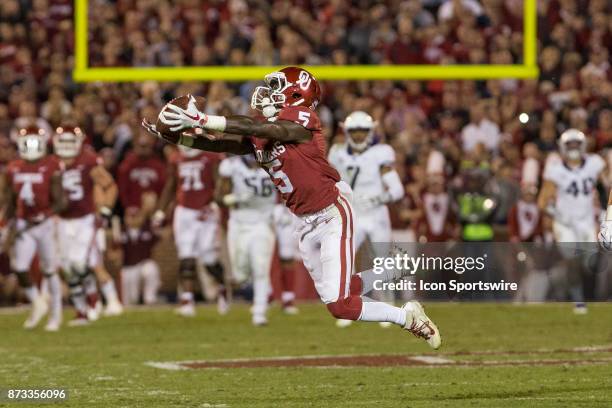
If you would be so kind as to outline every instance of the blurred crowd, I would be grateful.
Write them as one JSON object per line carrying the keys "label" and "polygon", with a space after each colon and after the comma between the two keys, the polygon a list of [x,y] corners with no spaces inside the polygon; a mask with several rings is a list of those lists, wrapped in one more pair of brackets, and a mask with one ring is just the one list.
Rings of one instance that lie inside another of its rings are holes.
{"label": "blurred crowd", "polygon": [[[471,64],[476,63],[521,64],[523,0],[409,0],[370,1],[314,0],[276,1],[238,0],[89,0],[89,65],[94,66],[171,66],[190,65],[408,63]],[[409,189],[419,189],[425,181],[425,162],[431,149],[442,151],[446,159],[445,177],[450,180],[467,168],[483,168],[487,178],[508,187],[506,208],[516,199],[522,161],[530,156],[542,161],[546,153],[556,149],[556,138],[567,127],[579,128],[589,135],[590,150],[602,152],[612,143],[611,76],[609,50],[611,31],[610,4],[605,0],[539,0],[538,7],[540,79],[535,80],[445,81],[348,81],[323,83],[324,100],[319,110],[330,144],[343,139],[340,123],[350,111],[367,110],[378,121],[377,136],[395,147],[400,171]],[[165,100],[189,92],[207,97],[209,110],[218,113],[249,113],[249,97],[257,82],[75,84],[71,78],[74,45],[72,0],[1,0],[0,7],[0,160],[7,161],[14,153],[9,138],[16,128],[32,121],[49,130],[70,119],[85,129],[89,141],[104,158],[106,167],[115,175],[129,150],[163,159],[163,146],[145,135],[139,125],[142,117],[154,118]],[[502,225],[506,218],[501,209],[496,217]]]}

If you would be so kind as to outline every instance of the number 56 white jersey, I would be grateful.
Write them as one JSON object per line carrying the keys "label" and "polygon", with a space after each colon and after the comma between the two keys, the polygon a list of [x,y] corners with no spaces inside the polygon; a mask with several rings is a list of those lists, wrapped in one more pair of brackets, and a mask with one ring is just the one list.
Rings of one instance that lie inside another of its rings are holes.
{"label": "number 56 white jersey", "polygon": [[601,172],[605,166],[604,160],[598,155],[594,154],[588,154],[584,159],[581,165],[573,169],[569,167],[560,159],[554,160],[549,160],[544,171],[543,178],[554,183],[557,188],[555,208],[560,219],[558,221],[568,225],[573,225],[581,222],[581,220],[594,220],[595,215],[594,206],[594,192],[596,183]]}
{"label": "number 56 white jersey", "polygon": [[232,183],[232,193],[240,198],[240,203],[230,210],[230,220],[237,222],[246,223],[271,222],[273,210],[277,200],[277,194],[276,189],[267,172],[258,166],[254,167],[249,166],[241,156],[235,156],[224,159],[220,164],[218,171],[219,175],[223,177],[230,178]]}

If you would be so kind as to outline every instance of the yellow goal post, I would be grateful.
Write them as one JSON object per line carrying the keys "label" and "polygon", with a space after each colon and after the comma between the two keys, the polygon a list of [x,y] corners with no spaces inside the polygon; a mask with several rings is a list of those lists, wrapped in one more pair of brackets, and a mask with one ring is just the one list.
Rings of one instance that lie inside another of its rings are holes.
{"label": "yellow goal post", "polygon": [[[329,65],[303,66],[320,80],[428,80],[432,79],[449,80],[480,80],[513,78],[522,79],[537,78],[539,71],[537,65],[537,0],[524,0],[523,27],[523,65],[515,65],[349,65],[343,66]],[[175,82],[188,81],[209,81],[213,80],[236,81],[259,80],[266,74],[280,68],[276,66],[203,66],[181,67],[88,67],[88,0],[75,0],[75,67],[73,73],[74,80],[78,82],[116,82],[165,81]]]}

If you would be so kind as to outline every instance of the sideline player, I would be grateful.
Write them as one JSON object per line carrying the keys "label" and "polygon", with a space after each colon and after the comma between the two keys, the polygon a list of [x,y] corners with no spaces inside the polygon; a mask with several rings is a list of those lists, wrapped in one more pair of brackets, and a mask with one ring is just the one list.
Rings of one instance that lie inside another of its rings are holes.
{"label": "sideline player", "polygon": [[62,268],[69,286],[71,298],[77,311],[77,318],[71,324],[82,324],[98,318],[95,302],[87,308],[85,295],[93,293],[97,299],[96,275],[100,281],[101,289],[107,303],[105,315],[116,315],[121,313],[122,309],[113,280],[104,267],[98,227],[96,217],[96,203],[102,215],[110,216],[117,197],[117,187],[112,177],[104,167],[102,161],[93,150],[83,145],[85,136],[79,127],[67,125],[57,128],[53,137],[53,145],[55,153],[60,161],[62,184],[67,205],[60,215],[59,228],[59,250]]}
{"label": "sideline player", "polygon": [[325,157],[325,144],[319,119],[314,110],[320,99],[320,88],[315,78],[306,70],[296,67],[288,67],[265,76],[266,86],[257,87],[252,97],[251,107],[261,110],[268,121],[257,121],[247,116],[234,115],[229,117],[208,115],[198,110],[193,96],[184,110],[172,104],[165,105],[159,117],[173,132],[196,128],[195,135],[188,135],[183,132],[162,134],[146,120],[142,123],[153,134],[168,141],[203,150],[241,154],[253,154],[272,179],[286,204],[300,219],[298,228],[300,252],[321,299],[335,318],[344,319],[395,323],[428,342],[431,347],[438,349],[441,343],[440,333],[418,302],[409,302],[400,308],[364,297],[373,289],[374,281],[393,279],[396,271],[385,271],[381,276],[368,271],[352,275],[354,257],[353,222],[350,185],[340,181],[337,171],[330,166]]}
{"label": "sideline player", "polygon": [[270,270],[275,240],[272,225],[272,215],[277,198],[275,188],[268,175],[257,163],[252,155],[227,157],[219,164],[219,176],[216,194],[217,202],[230,208],[227,239],[229,253],[233,274],[238,283],[244,283],[252,274],[253,286],[252,324],[256,326],[262,326],[268,323],[267,317],[268,297],[271,290],[270,281]]}
{"label": "sideline player", "polygon": [[[333,145],[330,150],[328,158],[329,162],[340,173],[341,179],[350,185],[354,195],[353,204],[355,215],[354,241],[356,252],[367,239],[371,242],[376,256],[384,256],[389,252],[392,236],[390,216],[387,204],[400,200],[404,195],[404,188],[399,176],[394,167],[395,161],[395,153],[391,146],[377,141],[374,134],[376,124],[368,113],[361,111],[356,111],[349,114],[342,125],[346,138],[346,143]],[[353,321],[340,319],[336,322],[338,327],[346,327]],[[391,301],[394,293],[383,293],[383,297],[391,297]],[[381,326],[387,327],[390,322],[381,322]]]}
{"label": "sideline player", "polygon": [[179,145],[180,149],[171,158],[166,184],[162,192],[157,209],[153,217],[153,223],[158,226],[165,218],[165,213],[174,195],[176,199],[176,207],[174,211],[173,228],[175,242],[179,259],[180,305],[176,312],[183,316],[190,317],[195,316],[194,283],[197,273],[197,262],[200,261],[220,287],[217,296],[218,311],[223,314],[228,310],[224,284],[224,270],[219,260],[219,250],[217,240],[219,224],[218,210],[213,202],[217,169],[220,159],[220,155]]}
{"label": "sideline player", "polygon": [[597,228],[595,208],[596,198],[594,194],[597,181],[605,167],[605,163],[599,155],[586,153],[586,138],[583,132],[575,129],[569,129],[561,134],[559,141],[560,160],[552,158],[548,160],[544,171],[542,188],[538,200],[538,206],[553,218],[553,232],[556,242],[561,243],[562,253],[566,253],[573,258],[567,260],[567,272],[569,280],[569,293],[571,300],[575,302],[574,313],[579,314],[585,314],[587,310],[584,300],[581,273],[581,257],[576,257],[574,247],[586,242],[595,242],[597,235]]}
{"label": "sideline player", "polygon": [[[31,314],[24,324],[24,328],[29,329],[35,328],[49,310],[49,316],[45,331],[58,331],[62,322],[62,303],[61,282],[58,274],[57,241],[56,225],[53,215],[62,211],[67,206],[62,190],[59,164],[55,157],[46,153],[49,136],[45,130],[35,127],[29,127],[18,130],[17,141],[19,158],[10,162],[7,167],[5,189],[3,196],[6,201],[6,219],[12,222],[7,243],[13,242],[11,261],[11,267],[17,274],[18,280],[32,306]],[[30,278],[29,271],[35,254],[38,254],[43,275],[42,287],[47,289],[50,297],[49,302]]]}

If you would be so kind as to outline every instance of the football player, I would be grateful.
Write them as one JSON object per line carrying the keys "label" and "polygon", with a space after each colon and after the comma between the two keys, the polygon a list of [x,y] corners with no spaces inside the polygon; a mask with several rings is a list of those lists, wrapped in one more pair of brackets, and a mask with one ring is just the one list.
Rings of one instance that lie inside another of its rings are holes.
{"label": "football player", "polygon": [[[145,119],[142,123],[151,133],[170,142],[203,150],[241,154],[254,154],[259,164],[265,169],[276,186],[285,203],[299,219],[297,231],[301,256],[313,280],[319,296],[334,317],[342,319],[395,323],[425,340],[434,348],[439,348],[441,341],[439,330],[426,315],[418,302],[409,302],[400,308],[364,297],[373,289],[374,282],[395,278],[368,271],[352,276],[354,259],[352,192],[348,184],[341,181],[338,173],[328,162],[325,155],[325,142],[320,121],[314,110],[320,100],[320,87],[315,78],[306,70],[296,67],[288,67],[265,76],[266,86],[257,87],[252,97],[252,107],[261,111],[268,121],[258,121],[248,116],[234,115],[226,117],[207,114],[199,111],[192,96],[185,110],[173,104],[166,105],[160,113],[160,120],[170,128],[169,132],[161,133]],[[195,129],[192,136],[182,131],[186,129]],[[384,271],[385,275],[392,274],[396,271]]]}
{"label": "football player", "polygon": [[[60,161],[62,185],[68,205],[60,215],[59,230],[59,246],[61,258],[61,265],[70,289],[71,298],[77,311],[77,317],[71,324],[87,323],[88,320],[96,320],[98,316],[96,275],[100,283],[102,293],[106,301],[105,315],[119,315],[122,311],[122,306],[119,301],[113,279],[104,267],[102,253],[105,243],[97,222],[96,215],[97,209],[103,217],[110,217],[117,195],[117,187],[111,175],[105,168],[102,161],[90,147],[82,145],[86,136],[79,127],[68,125],[57,128],[53,137],[53,145],[55,153]],[[89,309],[85,299],[87,293],[91,300]]]}
{"label": "football player", "polygon": [[194,285],[197,274],[197,261],[201,263],[220,286],[217,296],[218,311],[222,314],[228,311],[224,285],[224,269],[219,260],[218,234],[219,226],[219,218],[218,209],[213,202],[217,169],[221,156],[217,154],[181,146],[179,150],[172,156],[167,174],[167,181],[160,197],[159,204],[153,216],[153,225],[159,225],[165,218],[165,214],[174,195],[176,199],[176,207],[174,211],[173,225],[174,237],[179,259],[180,305],[176,312],[185,317],[195,316]]}
{"label": "football player", "polygon": [[[391,146],[376,140],[374,134],[376,124],[368,113],[356,111],[349,114],[342,125],[346,138],[346,143],[333,145],[330,150],[328,160],[339,172],[342,180],[350,185],[354,194],[353,205],[355,213],[354,243],[357,251],[367,239],[374,245],[375,256],[385,256],[389,251],[389,245],[391,241],[391,223],[387,204],[401,199],[404,195],[404,188],[399,176],[394,167],[395,161],[395,154]],[[349,326],[352,320],[339,319],[336,326],[343,327]],[[390,322],[380,322],[383,327],[389,326]]]}
{"label": "football player", "polygon": [[139,132],[134,138],[132,151],[127,153],[118,168],[117,173],[117,182],[119,190],[119,199],[124,208],[135,207],[141,208],[143,195],[153,192],[159,197],[166,183],[166,165],[154,152],[154,144],[145,132]]}
{"label": "football player", "polygon": [[[553,219],[553,232],[555,241],[561,243],[562,253],[575,253],[573,246],[586,242],[595,242],[597,235],[597,229],[595,207],[596,198],[595,193],[595,186],[605,166],[605,162],[599,155],[586,153],[586,137],[583,132],[576,129],[569,129],[562,133],[559,139],[559,145],[560,159],[548,158],[543,177],[543,183],[538,200],[538,206]],[[571,299],[575,302],[574,313],[583,315],[587,310],[585,305],[581,279],[578,272],[581,268],[581,259],[575,258],[567,260],[567,271],[570,282],[569,290]]]}
{"label": "football player", "polygon": [[[11,267],[17,274],[20,285],[25,291],[27,297],[32,304],[31,314],[23,325],[27,329],[33,329],[50,309],[48,321],[45,327],[47,331],[58,331],[62,321],[62,303],[61,282],[58,274],[57,241],[57,232],[53,215],[61,212],[67,206],[62,190],[59,164],[55,157],[47,154],[47,147],[49,135],[45,130],[35,127],[28,127],[19,130],[17,136],[19,158],[10,162],[7,167],[4,197],[6,204],[6,219],[11,221],[8,243],[13,243],[11,258]],[[49,303],[30,279],[29,270],[35,254],[38,254],[43,275],[43,288],[47,288],[50,298]]]}
{"label": "football player", "polygon": [[253,155],[226,157],[219,166],[219,181],[216,194],[218,202],[230,208],[227,239],[230,259],[234,278],[239,283],[244,283],[252,274],[253,292],[252,323],[256,326],[267,325],[267,318],[268,296],[270,292],[270,269],[275,240],[272,225],[272,216],[277,197],[275,188],[266,172],[256,162]]}
{"label": "football player", "polygon": [[122,250],[123,260],[121,270],[121,277],[122,299],[126,306],[138,304],[141,298],[144,304],[148,305],[156,303],[159,289],[161,285],[160,268],[153,258],[152,253],[155,246],[161,237],[160,230],[152,228],[148,211],[144,208],[129,207],[125,210],[123,227],[116,238],[115,245],[120,246]]}

